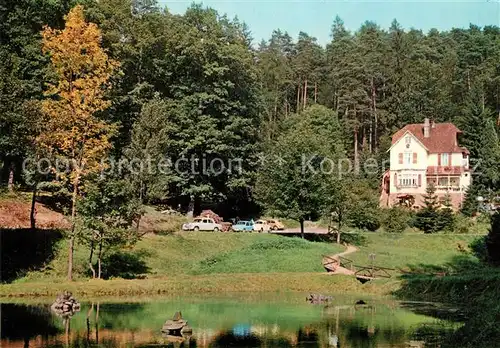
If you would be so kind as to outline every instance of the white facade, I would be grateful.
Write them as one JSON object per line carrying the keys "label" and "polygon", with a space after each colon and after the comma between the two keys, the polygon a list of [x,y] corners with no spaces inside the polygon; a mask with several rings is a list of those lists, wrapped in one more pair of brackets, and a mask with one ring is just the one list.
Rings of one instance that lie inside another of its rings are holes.
{"label": "white facade", "polygon": [[390,169],[387,173],[385,192],[387,199],[387,205],[393,205],[401,196],[410,195],[415,198],[415,205],[422,206],[423,197],[426,193],[427,185],[434,184],[439,197],[443,197],[447,193],[451,195],[453,205],[457,207],[463,199],[466,190],[471,183],[471,175],[468,162],[468,154],[457,146],[460,152],[444,153],[432,153],[411,131],[407,131],[390,147]]}
{"label": "white facade", "polygon": [[[400,191],[406,193],[421,193],[422,189],[424,194],[426,185],[425,179],[427,168],[428,154],[425,148],[415,136],[408,132],[391,147],[390,152],[390,192],[395,193]],[[403,154],[403,164],[400,160],[400,154]],[[416,162],[414,160],[416,156]]]}

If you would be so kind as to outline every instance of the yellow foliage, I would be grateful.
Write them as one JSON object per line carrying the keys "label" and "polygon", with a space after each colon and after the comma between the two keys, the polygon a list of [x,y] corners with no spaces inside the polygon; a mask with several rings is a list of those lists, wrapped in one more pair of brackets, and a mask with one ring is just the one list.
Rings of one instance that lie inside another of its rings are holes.
{"label": "yellow foliage", "polygon": [[110,104],[105,98],[106,89],[110,88],[110,78],[119,65],[117,61],[110,59],[101,46],[101,33],[97,25],[85,21],[82,6],[78,5],[71,10],[65,18],[65,30],[58,30],[47,27],[42,31],[44,52],[50,54],[51,66],[58,78],[57,83],[50,83],[42,107],[47,119],[45,130],[38,139],[38,143],[55,156],[61,157],[71,161],[71,178],[74,184],[78,185],[79,180],[83,175],[99,171],[101,158],[106,155],[111,146],[110,139],[116,131],[116,127],[96,118],[95,114],[108,108]]}

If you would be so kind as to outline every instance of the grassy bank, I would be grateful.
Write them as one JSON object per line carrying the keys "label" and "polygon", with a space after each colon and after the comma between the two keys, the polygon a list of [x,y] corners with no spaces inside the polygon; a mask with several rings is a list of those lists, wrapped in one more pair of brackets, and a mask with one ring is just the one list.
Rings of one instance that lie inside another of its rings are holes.
{"label": "grassy bank", "polygon": [[[132,248],[124,251],[137,257],[144,263],[147,269],[146,276],[150,278],[185,275],[196,275],[226,273],[270,273],[293,272],[323,272],[321,260],[323,254],[334,254],[343,250],[342,246],[274,235],[253,233],[223,233],[201,232],[188,232],[168,236],[152,235],[147,235]],[[55,258],[48,263],[44,268],[31,272],[15,282],[25,282],[49,280],[65,277],[67,264],[67,242],[63,240],[58,243]],[[74,271],[76,279],[81,280],[88,277],[88,259],[89,251],[85,246],[81,245],[76,248],[74,257],[75,261]]]}
{"label": "grassy bank", "polygon": [[212,294],[244,292],[278,293],[291,292],[308,292],[387,295],[399,287],[399,281],[376,281],[363,285],[354,278],[345,276],[331,276],[324,273],[240,273],[238,274],[218,274],[193,276],[183,275],[150,279],[125,280],[121,279],[107,280],[91,280],[71,282],[57,281],[38,281],[8,284],[0,286],[0,297],[19,297],[54,296],[67,289],[78,296],[90,297],[109,296],[142,295],[171,294]]}
{"label": "grassy bank", "polygon": [[[398,272],[390,280],[378,280],[362,285],[352,277],[328,276],[324,271],[321,261],[324,254],[330,255],[343,251],[344,247],[329,243],[311,242],[298,238],[256,233],[219,233],[189,232],[165,236],[147,235],[133,248],[123,251],[136,256],[145,265],[144,279],[126,280],[122,279],[100,280],[89,280],[87,263],[89,252],[85,246],[79,244],[75,253],[75,282],[65,283],[67,251],[67,242],[63,239],[56,244],[52,259],[42,266],[23,275],[10,284],[0,285],[0,296],[52,296],[66,289],[83,296],[102,296],[160,294],[250,292],[277,292],[296,291],[300,292],[359,293],[388,294],[399,288]],[[349,255],[358,264],[368,264],[370,253],[376,254],[375,263],[382,266],[406,269],[420,267],[426,270],[425,265],[442,268],[462,254],[458,245],[466,245],[475,237],[463,235],[384,234],[368,233],[364,235],[365,242],[359,252]]]}
{"label": "grassy bank", "polygon": [[437,301],[455,304],[464,313],[466,318],[463,326],[446,338],[444,347],[499,347],[500,329],[498,325],[500,321],[500,276],[500,269],[490,268],[478,263],[475,265],[469,264],[468,268],[462,268],[453,275],[440,277],[432,276],[408,276],[402,281],[401,286],[395,293],[399,298],[429,301]]}
{"label": "grassy bank", "polygon": [[366,241],[365,245],[359,247],[359,252],[346,256],[358,264],[364,265],[370,262],[369,254],[375,254],[375,264],[385,267],[405,269],[413,269],[428,265],[440,266],[452,261],[453,258],[463,254],[463,248],[467,249],[468,244],[478,237],[473,235],[437,234],[433,234],[409,233],[405,234],[393,233],[365,233]]}

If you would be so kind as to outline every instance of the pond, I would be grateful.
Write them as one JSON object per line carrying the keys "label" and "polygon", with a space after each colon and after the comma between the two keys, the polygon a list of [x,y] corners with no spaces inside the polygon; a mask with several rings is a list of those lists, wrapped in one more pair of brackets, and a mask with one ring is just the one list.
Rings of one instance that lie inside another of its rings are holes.
{"label": "pond", "polygon": [[[437,346],[454,329],[460,326],[458,313],[437,304],[400,302],[379,298],[349,298],[335,295],[329,304],[313,304],[306,302],[305,296],[289,295],[267,297],[234,295],[221,297],[201,298],[160,298],[83,302],[80,311],[69,318],[63,318],[51,313],[50,302],[34,303],[2,303],[1,344],[2,348],[15,347],[145,347],[151,346],[178,347],[411,347]],[[187,320],[193,332],[182,335],[165,334],[161,332],[164,322],[172,317],[176,311],[181,311],[183,319]]]}

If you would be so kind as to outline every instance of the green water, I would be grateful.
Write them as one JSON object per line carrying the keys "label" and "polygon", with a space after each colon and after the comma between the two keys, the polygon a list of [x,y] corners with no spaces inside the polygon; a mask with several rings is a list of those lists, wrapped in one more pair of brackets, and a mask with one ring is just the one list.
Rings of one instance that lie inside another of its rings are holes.
{"label": "green water", "polygon": [[[32,304],[2,304],[1,347],[161,347],[367,347],[437,347],[450,331],[458,327],[456,313],[436,305],[419,303],[404,303],[383,299],[361,299],[367,304],[356,304],[360,299],[334,296],[333,302],[327,305],[306,303],[305,297],[247,297],[239,295],[207,298],[158,298],[145,300],[82,302],[82,309],[67,320],[50,312],[50,303]],[[193,329],[192,334],[183,336],[167,336],[161,332],[162,324],[177,311],[181,311],[183,317]]]}

